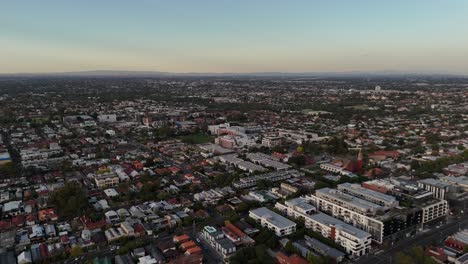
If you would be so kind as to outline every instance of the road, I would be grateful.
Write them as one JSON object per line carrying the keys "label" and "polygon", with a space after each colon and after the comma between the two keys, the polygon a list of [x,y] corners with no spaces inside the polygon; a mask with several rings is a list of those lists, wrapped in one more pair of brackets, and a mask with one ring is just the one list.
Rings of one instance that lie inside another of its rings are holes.
{"label": "road", "polygon": [[425,246],[430,244],[435,241],[437,241],[437,243],[441,243],[446,237],[456,232],[460,229],[467,228],[468,224],[468,219],[465,214],[465,216],[460,216],[453,221],[439,227],[440,228],[435,227],[425,232],[421,232],[414,236],[410,238],[399,241],[390,248],[378,254],[369,254],[355,261],[352,263],[367,264],[380,264],[391,263],[397,253],[408,249],[414,246]]}

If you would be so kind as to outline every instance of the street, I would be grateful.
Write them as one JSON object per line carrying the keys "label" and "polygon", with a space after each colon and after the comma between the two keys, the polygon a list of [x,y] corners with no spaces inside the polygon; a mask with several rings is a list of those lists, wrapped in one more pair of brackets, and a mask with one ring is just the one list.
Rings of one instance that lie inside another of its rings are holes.
{"label": "street", "polygon": [[468,224],[468,218],[464,215],[458,218],[454,221],[441,226],[438,229],[437,227],[433,228],[428,231],[419,233],[415,236],[410,238],[399,241],[395,244],[389,249],[382,252],[378,254],[369,254],[355,261],[355,263],[364,264],[379,264],[392,263],[394,258],[397,253],[408,249],[415,246],[424,246],[429,244],[434,241],[437,241],[437,243],[441,243],[446,237],[456,232],[460,229],[466,228]]}

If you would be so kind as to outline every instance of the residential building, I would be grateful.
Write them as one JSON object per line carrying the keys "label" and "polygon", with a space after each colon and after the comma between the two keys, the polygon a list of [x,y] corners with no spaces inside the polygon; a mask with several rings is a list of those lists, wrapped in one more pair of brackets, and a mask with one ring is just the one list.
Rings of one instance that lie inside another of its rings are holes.
{"label": "residential building", "polygon": [[340,191],[346,194],[349,194],[353,196],[379,205],[388,208],[393,208],[398,206],[399,204],[395,197],[388,195],[362,187],[358,184],[344,183],[338,185],[337,188]]}
{"label": "residential building", "polygon": [[286,201],[285,204],[276,203],[275,208],[285,213],[289,216],[300,219],[303,219],[307,228],[309,228],[323,236],[331,239],[343,247],[347,253],[354,257],[358,257],[368,253],[371,247],[371,234],[330,216],[316,211],[315,207],[310,204],[303,198],[296,198],[291,200]]}
{"label": "residential building", "polygon": [[430,179],[425,179],[418,181],[418,187],[432,192],[433,193],[433,197],[437,199],[445,199],[447,198],[447,194],[450,190],[451,184],[439,180],[428,178]]}
{"label": "residential building", "polygon": [[117,185],[119,182],[119,178],[116,173],[110,172],[109,173],[97,174],[93,175],[93,178],[97,187],[101,188],[105,188]]}
{"label": "residential building", "polygon": [[422,204],[418,205],[423,209],[422,224],[427,223],[439,218],[446,216],[448,212],[448,202],[445,200],[438,200],[432,199],[428,201],[427,201]]}
{"label": "residential building", "polygon": [[382,243],[385,237],[390,237],[401,236],[404,232],[399,231],[412,232],[418,225],[422,223],[422,209],[415,208],[413,209],[399,209],[385,212],[385,208],[379,205],[348,195],[336,190],[332,190],[328,188],[318,189],[314,195],[308,195],[304,198],[317,207],[317,209],[326,213],[371,234],[374,241],[378,243]]}
{"label": "residential building", "polygon": [[259,222],[262,226],[274,231],[276,235],[280,237],[284,236],[289,235],[296,231],[296,223],[270,210],[265,207],[262,207],[249,211],[249,217],[253,218],[255,221]]}

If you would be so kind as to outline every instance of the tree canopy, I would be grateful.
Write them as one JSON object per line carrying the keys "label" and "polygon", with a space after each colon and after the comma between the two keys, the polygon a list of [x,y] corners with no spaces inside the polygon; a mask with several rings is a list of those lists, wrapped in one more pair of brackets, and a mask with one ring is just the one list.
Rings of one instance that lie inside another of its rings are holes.
{"label": "tree canopy", "polygon": [[65,217],[74,217],[81,216],[88,206],[89,205],[87,199],[86,195],[83,189],[79,183],[75,182],[67,182],[64,187],[54,191],[50,197],[49,202],[54,205],[58,212],[60,216]]}

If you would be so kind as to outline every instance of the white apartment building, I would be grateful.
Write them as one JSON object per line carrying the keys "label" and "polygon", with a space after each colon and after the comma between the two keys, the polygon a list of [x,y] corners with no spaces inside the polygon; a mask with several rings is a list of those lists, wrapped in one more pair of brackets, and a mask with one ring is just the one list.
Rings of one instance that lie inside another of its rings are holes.
{"label": "white apartment building", "polygon": [[448,202],[445,200],[432,200],[420,205],[423,210],[423,217],[422,222],[423,224],[434,220],[443,217],[447,215],[448,209]]}
{"label": "white apartment building", "polygon": [[315,195],[308,195],[304,198],[317,207],[318,210],[325,212],[353,226],[363,230],[371,234],[372,235],[372,239],[378,243],[382,243],[384,235],[384,224],[382,221],[372,217],[372,208],[379,208],[378,204],[373,207],[366,207],[359,209],[359,203],[352,205],[353,197],[348,195],[344,196],[332,196],[336,193],[331,193],[327,195],[321,195],[320,191],[328,193],[331,189],[327,188],[323,189],[317,190]]}
{"label": "white apartment building", "polygon": [[276,235],[280,237],[284,236],[289,235],[296,231],[296,223],[270,210],[265,207],[262,207],[249,211],[249,217],[253,218],[255,221],[259,222],[262,226],[274,231]]}
{"label": "white apartment building", "polygon": [[337,189],[342,192],[362,199],[388,208],[392,208],[396,207],[400,204],[395,197],[365,188],[358,184],[344,183],[337,185]]}
{"label": "white apartment building", "polygon": [[274,207],[291,217],[303,219],[306,227],[311,229],[314,231],[319,233],[323,236],[331,239],[342,246],[346,251],[349,254],[354,257],[358,257],[364,255],[370,251],[371,247],[371,234],[330,216],[316,211],[316,208],[310,204],[303,198],[297,198],[286,201],[285,204],[277,203]]}
{"label": "white apartment building", "polygon": [[328,188],[324,188],[315,191],[315,196],[326,199],[326,200],[331,201],[342,207],[358,212],[365,215],[375,215],[379,212],[384,212],[386,208],[382,206],[354,196],[345,193],[339,190],[332,189]]}
{"label": "white apartment building", "polygon": [[404,235],[404,232],[413,231],[422,223],[423,210],[420,208],[405,208],[399,207],[392,210],[386,210],[387,208],[382,206],[344,193],[338,190],[333,190],[328,188],[324,188],[316,191],[314,195],[308,195],[304,198],[317,207],[317,209],[341,220],[353,226],[363,230],[371,234],[374,241],[382,244],[384,237],[391,237],[395,238]]}

